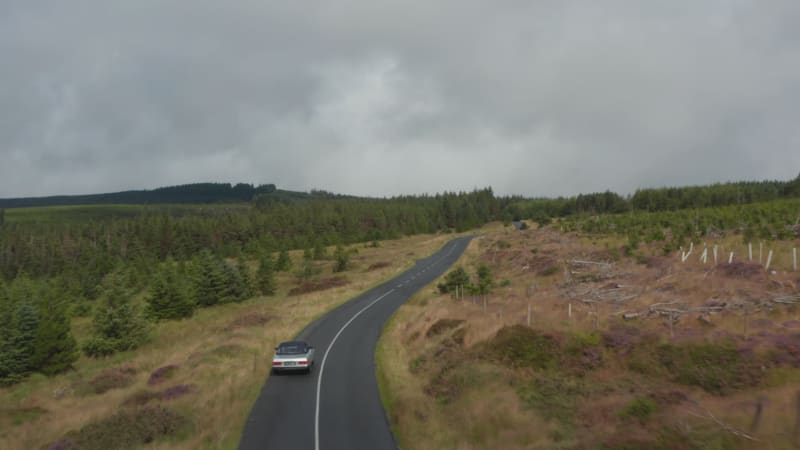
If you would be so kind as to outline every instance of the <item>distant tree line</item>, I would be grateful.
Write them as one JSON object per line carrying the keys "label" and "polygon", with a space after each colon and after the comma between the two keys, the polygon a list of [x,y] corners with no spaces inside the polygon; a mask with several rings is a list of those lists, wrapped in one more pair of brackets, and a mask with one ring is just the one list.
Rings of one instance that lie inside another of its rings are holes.
{"label": "distant tree line", "polygon": [[284,191],[279,192],[274,184],[266,184],[255,186],[251,184],[241,183],[233,185],[228,183],[197,183],[159,188],[151,190],[135,190],[112,193],[85,195],[71,195],[5,199],[0,199],[0,208],[72,205],[121,204],[180,204],[250,202],[256,195],[273,194],[281,196],[294,196],[307,194]]}
{"label": "distant tree line", "polygon": [[635,211],[658,212],[748,204],[800,197],[800,175],[795,179],[787,182],[775,181],[721,183],[703,186],[673,187],[638,189],[632,196],[625,197],[609,191],[599,193],[581,194],[573,197],[541,198],[528,199],[520,197],[509,198],[506,214],[516,219],[528,219],[541,223],[548,223],[553,219],[585,214],[612,214]]}
{"label": "distant tree line", "polygon": [[489,188],[466,193],[449,193],[433,196],[369,199],[349,198],[315,199],[285,203],[261,202],[258,197],[251,208],[213,208],[200,214],[187,214],[176,217],[165,214],[149,213],[131,217],[112,217],[107,220],[94,220],[82,223],[4,224],[0,232],[0,274],[8,280],[24,272],[32,276],[61,276],[71,292],[87,298],[97,298],[100,279],[121,263],[134,269],[133,281],[148,279],[154,263],[168,259],[187,260],[205,250],[221,256],[232,257],[242,254],[259,255],[265,250],[298,249],[322,245],[350,244],[451,229],[459,231],[468,230],[501,217],[501,205]]}

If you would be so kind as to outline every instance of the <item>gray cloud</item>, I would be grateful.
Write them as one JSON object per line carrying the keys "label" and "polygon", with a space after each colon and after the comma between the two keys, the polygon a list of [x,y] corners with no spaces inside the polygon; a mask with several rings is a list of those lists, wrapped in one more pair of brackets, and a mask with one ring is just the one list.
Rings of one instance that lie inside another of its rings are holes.
{"label": "gray cloud", "polygon": [[337,192],[378,196],[466,189],[491,185],[501,194],[564,195],[609,189],[628,194],[638,187],[693,184],[746,179],[789,179],[800,171],[800,37],[800,4],[791,0],[737,0],[650,2],[627,0],[594,1],[404,2],[399,1],[279,2],[142,1],[121,3],[95,0],[26,2],[5,0],[0,27],[0,197],[102,192],[203,181],[274,183],[289,189],[321,188]]}

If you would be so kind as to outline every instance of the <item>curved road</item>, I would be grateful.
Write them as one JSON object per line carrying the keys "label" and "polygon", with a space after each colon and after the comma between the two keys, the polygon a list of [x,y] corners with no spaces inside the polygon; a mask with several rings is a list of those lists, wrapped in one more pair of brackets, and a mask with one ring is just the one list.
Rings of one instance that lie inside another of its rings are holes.
{"label": "curved road", "polygon": [[377,450],[397,448],[382,406],[376,379],[374,355],[378,338],[386,321],[396,309],[421,288],[433,281],[447,270],[464,251],[472,237],[461,237],[449,242],[435,254],[417,262],[415,266],[392,280],[370,290],[333,310],[304,329],[297,338],[314,345],[316,363],[311,375],[291,375],[269,376],[247,420],[239,446],[241,450],[269,449],[280,450],[303,449],[326,450]]}

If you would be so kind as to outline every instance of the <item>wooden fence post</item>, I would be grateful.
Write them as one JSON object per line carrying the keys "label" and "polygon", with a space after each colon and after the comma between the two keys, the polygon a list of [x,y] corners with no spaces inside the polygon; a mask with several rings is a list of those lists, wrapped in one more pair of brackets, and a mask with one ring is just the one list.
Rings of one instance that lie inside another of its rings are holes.
{"label": "wooden fence post", "polygon": [[748,247],[749,261],[752,262],[753,258],[752,245],[751,241],[749,244],[748,242]]}
{"label": "wooden fence post", "polygon": [[734,255],[734,252],[730,252],[729,261],[728,259],[728,264],[732,264]]}
{"label": "wooden fence post", "polygon": [[769,250],[767,260],[765,267],[765,271],[766,269],[768,271],[770,266],[773,254],[773,250]]}
{"label": "wooden fence post", "polygon": [[756,402],[756,408],[753,419],[751,423],[750,430],[751,432],[755,432],[758,430],[763,413],[764,404],[766,399],[765,397],[759,397]]}
{"label": "wooden fence post", "polygon": [[599,302],[595,302],[595,314],[594,320],[595,330],[598,330],[599,328]]}
{"label": "wooden fence post", "polygon": [[670,337],[671,340],[674,339],[674,313],[670,310],[669,317]]}

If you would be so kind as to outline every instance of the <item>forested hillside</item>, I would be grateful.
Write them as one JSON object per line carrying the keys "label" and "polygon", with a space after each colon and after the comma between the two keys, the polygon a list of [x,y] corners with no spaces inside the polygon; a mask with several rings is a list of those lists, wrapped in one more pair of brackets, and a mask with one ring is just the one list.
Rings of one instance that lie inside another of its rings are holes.
{"label": "forested hillside", "polygon": [[529,199],[516,197],[511,200],[509,208],[514,216],[545,222],[553,218],[572,216],[576,214],[592,214],[619,213],[631,211],[661,212],[697,208],[705,208],[747,204],[800,197],[800,175],[792,181],[733,182],[701,186],[652,188],[640,189],[628,198],[609,191],[598,193],[582,194],[574,197],[542,198]]}
{"label": "forested hillside", "polygon": [[[328,246],[380,240],[414,234],[471,229],[501,217],[502,205],[489,188],[468,193],[447,193],[434,196],[362,199],[317,192],[300,200],[266,194],[257,195],[248,206],[216,206],[170,214],[157,209],[141,209],[138,214],[102,216],[97,210],[90,221],[5,222],[0,229],[0,379],[11,383],[32,372],[55,373],[69,367],[81,347],[87,355],[98,356],[136,348],[146,337],[147,321],[191,317],[195,308],[243,300],[259,292],[268,294],[270,272],[290,269],[284,253],[289,249],[306,249],[308,260],[329,257],[325,250]],[[93,314],[95,336],[90,342],[76,342],[70,337],[69,316]],[[137,311],[131,299],[144,289],[148,303],[144,311]],[[314,275],[313,266],[304,259],[304,267],[297,268],[300,280]],[[259,274],[250,273],[245,261],[259,261]],[[338,267],[346,267],[347,255],[337,250]],[[46,216],[48,207],[36,212]]]}
{"label": "forested hillside", "polygon": [[257,195],[270,194],[279,198],[309,197],[309,194],[289,191],[279,191],[274,184],[267,184],[256,186],[249,184],[241,183],[234,185],[226,183],[197,183],[191,184],[159,188],[151,190],[135,190],[112,193],[85,195],[68,195],[4,199],[0,199],[0,208],[71,205],[124,204],[184,204],[246,202],[251,200]]}

